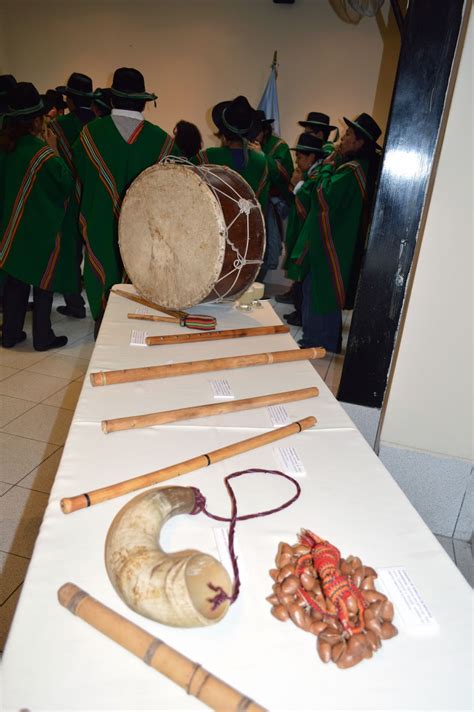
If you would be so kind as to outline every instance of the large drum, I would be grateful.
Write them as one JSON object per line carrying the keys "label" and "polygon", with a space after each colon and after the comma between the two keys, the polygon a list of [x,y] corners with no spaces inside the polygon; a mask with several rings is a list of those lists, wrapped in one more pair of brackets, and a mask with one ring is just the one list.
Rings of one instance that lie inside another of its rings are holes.
{"label": "large drum", "polygon": [[129,187],[123,202],[119,223],[119,246],[125,269],[138,292],[149,300],[168,308],[178,309],[207,301],[235,298],[252,284],[261,266],[265,249],[265,227],[261,208],[251,188],[239,174],[227,167],[215,165],[198,166],[170,162],[155,165],[142,172]]}

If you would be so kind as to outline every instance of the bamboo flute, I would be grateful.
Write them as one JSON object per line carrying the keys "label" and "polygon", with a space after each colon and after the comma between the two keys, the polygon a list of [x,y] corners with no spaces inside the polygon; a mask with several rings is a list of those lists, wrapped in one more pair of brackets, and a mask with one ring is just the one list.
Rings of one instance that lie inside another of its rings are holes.
{"label": "bamboo flute", "polygon": [[175,317],[162,317],[154,315],[142,314],[138,314],[128,313],[127,316],[130,319],[135,319],[151,321],[156,322],[161,322],[174,323],[179,324],[180,322],[179,318]]}
{"label": "bamboo flute", "polygon": [[118,289],[113,289],[112,293],[135,302],[144,306],[157,310],[174,317],[178,318],[187,316],[187,312],[178,310],[170,309],[161,306],[145,298],[130,292]]}
{"label": "bamboo flute", "polygon": [[171,410],[104,420],[101,424],[104,433],[149,427],[177,421],[241,411],[301,400],[318,396],[319,391],[315,386],[307,388],[224,402],[213,403]]}
{"label": "bamboo flute", "polygon": [[214,371],[296,361],[323,358],[326,353],[325,348],[319,348],[296,349],[265,353],[228,357],[146,367],[96,372],[90,374],[90,379],[93,386],[101,386],[145,380],[162,378]]}
{"label": "bamboo flute", "polygon": [[315,416],[310,416],[286,426],[249,438],[170,466],[83,494],[67,498],[63,498],[60,503],[63,513],[67,514],[151,485],[156,484],[205,467],[233,456],[252,450],[298,433],[312,427],[316,422]]}
{"label": "bamboo flute", "polygon": [[[200,333],[188,333],[176,335],[152,336],[146,337],[145,341],[148,346],[157,345],[176,344],[227,339],[278,334],[285,334],[289,332],[289,327],[282,325],[268,326],[232,329]],[[132,315],[135,317],[150,316],[148,315]],[[155,317],[151,316],[152,321],[156,321]]]}
{"label": "bamboo flute", "polygon": [[65,583],[58,591],[58,600],[61,605],[103,634],[181,687],[187,694],[192,695],[212,709],[222,712],[238,712],[242,710],[249,712],[265,712],[264,708],[203,668],[200,664],[194,662],[132,622],[106,606],[72,583]]}

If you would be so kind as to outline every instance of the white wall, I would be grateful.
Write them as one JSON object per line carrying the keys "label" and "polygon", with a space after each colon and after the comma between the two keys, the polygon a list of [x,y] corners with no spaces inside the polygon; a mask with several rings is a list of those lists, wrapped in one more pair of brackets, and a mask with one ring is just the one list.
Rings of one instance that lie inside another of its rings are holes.
{"label": "white wall", "polygon": [[363,111],[371,112],[383,127],[386,123],[395,68],[393,57],[384,56],[384,47],[389,47],[389,55],[398,54],[397,30],[392,21],[384,28],[384,19],[363,18],[358,25],[345,24],[335,13],[327,0],[299,0],[293,5],[275,5],[269,0],[112,0],[49,2],[4,0],[8,25],[8,50],[11,72],[20,80],[34,81],[40,91],[64,83],[71,71],[81,71],[92,76],[97,86],[109,86],[113,70],[119,66],[135,66],[144,73],[148,88],[160,95],[157,108],[147,107],[147,118],[169,131],[181,117],[198,123],[207,144],[213,141],[209,112],[216,102],[244,93],[256,104],[265,88],[274,49],[278,50],[280,63],[279,88],[282,134],[292,143],[300,132],[296,122],[310,110],[319,110],[330,114],[335,124],[342,125],[342,115],[352,117]]}
{"label": "white wall", "polygon": [[471,18],[459,68],[425,226],[419,241],[421,243],[403,331],[399,339],[399,353],[393,368],[391,387],[385,405],[385,415],[381,432],[381,445],[392,445],[460,458],[472,458],[472,407],[473,399],[472,382],[473,360],[472,342],[473,310],[472,288],[473,278],[472,246],[473,236],[472,124],[472,65],[473,23]]}

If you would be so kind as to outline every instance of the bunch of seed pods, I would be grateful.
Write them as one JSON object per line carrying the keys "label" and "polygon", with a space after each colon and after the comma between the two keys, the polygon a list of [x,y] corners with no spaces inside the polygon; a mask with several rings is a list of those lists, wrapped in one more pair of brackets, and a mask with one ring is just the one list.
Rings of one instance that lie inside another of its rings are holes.
{"label": "bunch of seed pods", "polygon": [[[337,616],[337,609],[331,600],[325,596],[320,577],[311,564],[307,563],[302,573],[298,576],[295,569],[299,558],[304,555],[310,553],[310,549],[301,543],[293,546],[281,541],[276,558],[276,568],[270,570],[270,575],[274,581],[273,592],[267,599],[272,606],[271,613],[280,621],[292,620],[294,624],[317,637],[317,651],[322,661],[326,663],[333,661],[341,669],[349,668],[372,656],[381,646],[381,642],[397,635],[398,631],[392,622],[394,614],[393,605],[384,594],[375,589],[376,571],[371,567],[363,565],[359,557],[349,556],[345,559],[340,559],[337,573],[347,577],[349,581],[360,590],[365,603],[363,631],[353,634],[344,628]],[[359,627],[359,619],[357,607],[348,605],[350,626]],[[301,589],[308,592],[320,610],[311,607],[300,594]]]}

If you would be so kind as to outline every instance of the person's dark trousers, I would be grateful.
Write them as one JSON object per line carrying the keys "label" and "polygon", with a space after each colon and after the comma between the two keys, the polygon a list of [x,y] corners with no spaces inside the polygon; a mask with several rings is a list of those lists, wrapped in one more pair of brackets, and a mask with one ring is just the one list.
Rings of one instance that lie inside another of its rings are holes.
{"label": "person's dark trousers", "polygon": [[297,314],[301,316],[302,312],[303,294],[303,282],[297,281],[293,285],[293,301]]}
{"label": "person's dark trousers", "polygon": [[[30,285],[8,275],[5,282],[3,304],[4,310],[2,342],[6,346],[12,346],[20,340],[25,319],[30,291]],[[43,349],[50,344],[55,338],[54,332],[52,331],[50,317],[53,297],[53,293],[34,286],[33,291],[33,343],[35,349]]]}
{"label": "person's dark trousers", "polygon": [[68,308],[79,315],[85,314],[85,302],[81,294],[81,288],[82,280],[81,267],[83,255],[83,244],[82,239],[78,239],[76,245],[76,253],[74,269],[75,273],[75,281],[78,291],[73,293],[64,294],[65,303]]}
{"label": "person's dark trousers", "polygon": [[302,306],[302,318],[303,328],[302,347],[321,346],[328,351],[336,353],[340,353],[341,349],[342,325],[342,313],[340,309],[334,311],[326,314],[317,314],[312,310],[311,301],[311,273],[305,279],[303,283],[302,294],[303,301]]}

